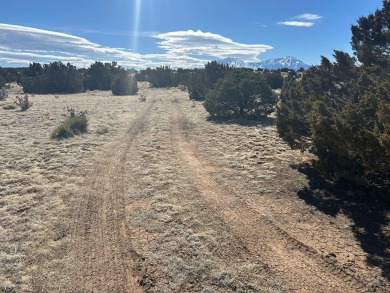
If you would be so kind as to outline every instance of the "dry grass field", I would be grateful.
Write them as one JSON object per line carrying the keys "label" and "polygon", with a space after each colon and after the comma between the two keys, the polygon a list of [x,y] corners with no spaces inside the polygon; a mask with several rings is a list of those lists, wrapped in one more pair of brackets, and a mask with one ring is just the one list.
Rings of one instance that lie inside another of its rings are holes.
{"label": "dry grass field", "polygon": [[[388,215],[384,212],[379,215],[368,212],[371,206],[345,200],[354,195],[341,195],[327,182],[321,182],[305,163],[311,159],[308,155],[293,151],[279,139],[272,119],[256,123],[224,123],[208,121],[202,103],[190,101],[187,93],[178,89],[153,89],[142,83],[139,94],[147,97],[142,103],[137,96],[114,97],[110,92],[90,92],[74,95],[36,95],[30,98],[34,105],[26,112],[2,109],[19,90],[13,88],[8,100],[0,104],[0,292],[390,292],[389,274],[390,260]],[[88,112],[89,132],[66,140],[50,140],[51,131],[65,118],[67,105]]]}

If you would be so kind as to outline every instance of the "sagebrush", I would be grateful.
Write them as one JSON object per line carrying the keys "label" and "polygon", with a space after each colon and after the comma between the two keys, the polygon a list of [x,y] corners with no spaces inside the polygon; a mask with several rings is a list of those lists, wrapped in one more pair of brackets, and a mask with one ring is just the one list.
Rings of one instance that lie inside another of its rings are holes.
{"label": "sagebrush", "polygon": [[68,108],[69,117],[58,126],[54,130],[51,135],[51,139],[58,139],[69,138],[79,134],[87,132],[88,128],[88,124],[87,113],[86,111],[82,111],[77,114],[74,108]]}
{"label": "sagebrush", "polygon": [[11,110],[16,109],[17,106],[14,104],[6,104],[8,105],[4,105],[3,108],[5,110]]}
{"label": "sagebrush", "polygon": [[27,94],[23,95],[25,96],[16,96],[15,100],[14,98],[14,103],[20,107],[21,111],[27,111],[33,104],[33,103],[29,101],[29,98]]}
{"label": "sagebrush", "polygon": [[0,89],[0,101],[4,100],[8,97],[8,93],[6,91],[4,87]]}

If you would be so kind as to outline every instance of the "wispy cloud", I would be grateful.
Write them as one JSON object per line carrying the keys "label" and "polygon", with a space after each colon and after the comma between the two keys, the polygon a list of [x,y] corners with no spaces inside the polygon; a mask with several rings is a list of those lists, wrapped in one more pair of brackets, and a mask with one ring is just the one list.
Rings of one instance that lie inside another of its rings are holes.
{"label": "wispy cloud", "polygon": [[304,27],[310,27],[314,25],[315,25],[316,21],[322,19],[322,16],[315,14],[306,13],[304,14],[297,15],[293,17],[292,17],[288,20],[279,22],[276,24],[289,26]]}
{"label": "wispy cloud", "polygon": [[265,24],[260,22],[252,22],[252,24],[263,28],[267,28],[269,27]]}
{"label": "wispy cloud", "polygon": [[169,54],[193,56],[203,56],[223,58],[230,57],[240,58],[244,60],[257,60],[258,55],[272,49],[272,46],[261,44],[244,44],[236,42],[230,39],[214,33],[189,30],[187,31],[179,31],[156,35],[155,37],[163,40],[158,42],[158,46]]}
{"label": "wispy cloud", "polygon": [[289,26],[306,27],[310,27],[314,25],[314,23],[313,22],[297,21],[284,21],[282,22],[278,22],[278,24],[283,25]]}
{"label": "wispy cloud", "polygon": [[307,13],[305,14],[301,14],[294,17],[292,18],[294,19],[298,19],[302,20],[313,21],[318,20],[322,18],[322,16],[315,14],[311,14]]}
{"label": "wispy cloud", "polygon": [[6,24],[0,24],[0,35],[2,39],[7,41],[0,44],[0,60],[6,63],[10,62],[14,63],[19,59],[23,64],[27,60],[33,62],[40,62],[44,63],[51,62],[56,60],[66,62],[73,62],[80,66],[93,60],[115,61],[119,60],[123,60],[140,66],[144,60],[141,55],[121,49],[105,47],[82,38],[67,34],[28,27]]}
{"label": "wispy cloud", "polygon": [[131,37],[148,38],[152,37],[155,35],[160,33],[161,32],[153,31],[136,31],[138,32],[130,31],[117,31],[99,30],[88,28],[70,26],[68,27],[61,27],[55,28],[55,30],[72,32],[74,34],[88,34],[105,35],[123,37]]}
{"label": "wispy cloud", "polygon": [[168,64],[172,67],[201,67],[208,61],[228,57],[237,57],[247,60],[256,60],[260,54],[273,48],[271,46],[262,44],[242,44],[217,34],[199,31],[182,31],[151,35],[149,31],[141,36],[160,40],[155,44],[165,52],[161,54],[139,54],[123,48],[114,48],[103,46],[80,37],[68,34],[29,27],[7,24],[0,24],[0,38],[7,41],[0,44],[0,64],[5,65],[27,65],[32,62],[48,63],[55,61],[69,62],[80,67],[88,66],[96,60],[105,62],[116,61],[122,66],[138,68],[153,67]]}

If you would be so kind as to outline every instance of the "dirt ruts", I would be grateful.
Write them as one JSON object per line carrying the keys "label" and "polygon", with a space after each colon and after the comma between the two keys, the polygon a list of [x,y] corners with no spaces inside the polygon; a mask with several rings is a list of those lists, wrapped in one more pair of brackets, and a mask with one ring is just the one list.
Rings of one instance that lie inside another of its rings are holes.
{"label": "dirt ruts", "polygon": [[[347,266],[319,250],[329,243],[329,248],[335,240],[331,237],[342,233],[335,229],[329,232],[331,225],[323,225],[314,231],[306,231],[300,227],[310,227],[310,221],[318,223],[324,216],[316,212],[307,216],[307,204],[296,199],[296,191],[292,189],[297,171],[288,167],[286,160],[292,154],[267,130],[263,133],[277,153],[265,152],[260,164],[250,165],[247,158],[240,159],[242,145],[231,145],[236,139],[228,127],[206,122],[203,108],[198,104],[189,101],[187,95],[178,89],[142,89],[147,101],[138,103],[144,109],[123,133],[117,135],[115,140],[105,145],[87,167],[79,166],[85,175],[82,185],[82,191],[69,202],[68,224],[63,236],[67,243],[57,274],[62,275],[57,292],[388,292],[389,284],[380,274],[378,268],[371,268],[359,259]],[[363,254],[355,239],[339,236],[336,246],[341,249],[350,241],[348,251],[354,256]],[[252,142],[260,154],[264,147],[250,129],[233,126],[254,136]],[[305,209],[300,216],[307,222],[289,226],[289,221],[297,221],[297,216],[289,213]],[[283,178],[283,186],[276,186],[277,177],[284,172],[291,172]],[[332,219],[333,226],[348,223],[348,219]],[[262,187],[243,176],[252,176]],[[305,237],[307,232],[314,234],[312,238]],[[319,244],[312,240],[324,238]],[[249,153],[249,157],[258,155]]]}
{"label": "dirt ruts", "polygon": [[367,282],[358,275],[344,269],[328,258],[321,255],[313,248],[303,243],[278,226],[277,222],[262,213],[261,207],[255,205],[250,199],[246,198],[229,182],[216,182],[210,171],[211,170],[215,173],[225,172],[221,167],[210,165],[210,161],[201,160],[196,157],[194,148],[186,138],[186,129],[189,122],[180,107],[180,101],[172,98],[173,136],[172,141],[176,142],[175,146],[188,170],[188,176],[195,188],[199,190],[214,212],[220,215],[240,240],[244,242],[250,255],[260,262],[269,266],[275,276],[287,281],[285,290],[289,291],[310,292],[367,292],[373,289],[367,286]]}
{"label": "dirt ruts", "polygon": [[72,288],[66,288],[73,292],[141,292],[136,279],[132,274],[133,260],[134,256],[129,243],[131,237],[128,233],[125,224],[124,196],[126,189],[126,183],[124,179],[126,162],[132,154],[133,142],[146,124],[154,102],[150,101],[147,107],[128,129],[126,133],[118,140],[109,145],[106,149],[96,160],[91,171],[86,174],[84,193],[80,195],[78,205],[74,208],[72,230],[72,244],[69,250],[73,263],[69,275],[70,279],[68,284]]}

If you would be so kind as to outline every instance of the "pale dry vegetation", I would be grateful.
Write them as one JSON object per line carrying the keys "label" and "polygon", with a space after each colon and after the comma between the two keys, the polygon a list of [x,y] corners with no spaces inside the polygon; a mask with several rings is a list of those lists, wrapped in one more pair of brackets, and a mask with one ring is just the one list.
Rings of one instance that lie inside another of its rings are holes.
{"label": "pale dry vegetation", "polygon": [[[53,251],[62,251],[64,239],[67,233],[65,224],[69,201],[78,196],[92,157],[119,132],[126,128],[142,109],[137,97],[115,97],[109,92],[100,92],[99,91],[73,95],[59,95],[57,99],[51,95],[37,95],[29,98],[35,105],[26,112],[0,110],[0,220],[0,291],[12,292],[11,288],[18,288],[18,292],[31,291],[38,264],[43,260],[55,263],[62,260],[52,259]],[[67,106],[71,106],[79,110],[88,110],[89,124],[89,133],[61,141],[51,140],[50,135],[53,130],[67,115]],[[9,94],[9,98],[20,94],[20,88],[15,88]],[[98,135],[102,127],[108,131],[105,135]],[[46,278],[51,276],[39,276],[39,278]]]}
{"label": "pale dry vegetation", "polygon": [[[381,265],[367,265],[370,255],[356,238],[355,224],[343,211],[331,216],[304,201],[298,194],[310,186],[305,175],[290,167],[307,161],[311,158],[291,149],[277,137],[272,119],[254,123],[211,123],[201,103],[190,101],[187,93],[178,89],[152,89],[141,85],[138,93],[148,98],[140,103],[139,96],[114,97],[108,92],[91,92],[75,95],[46,96],[38,95],[31,98],[35,105],[26,112],[0,110],[0,165],[6,167],[0,171],[0,288],[7,292],[97,292],[329,292],[387,291],[389,283]],[[63,141],[50,140],[50,133],[66,115],[66,106],[88,111],[89,132]]]}

